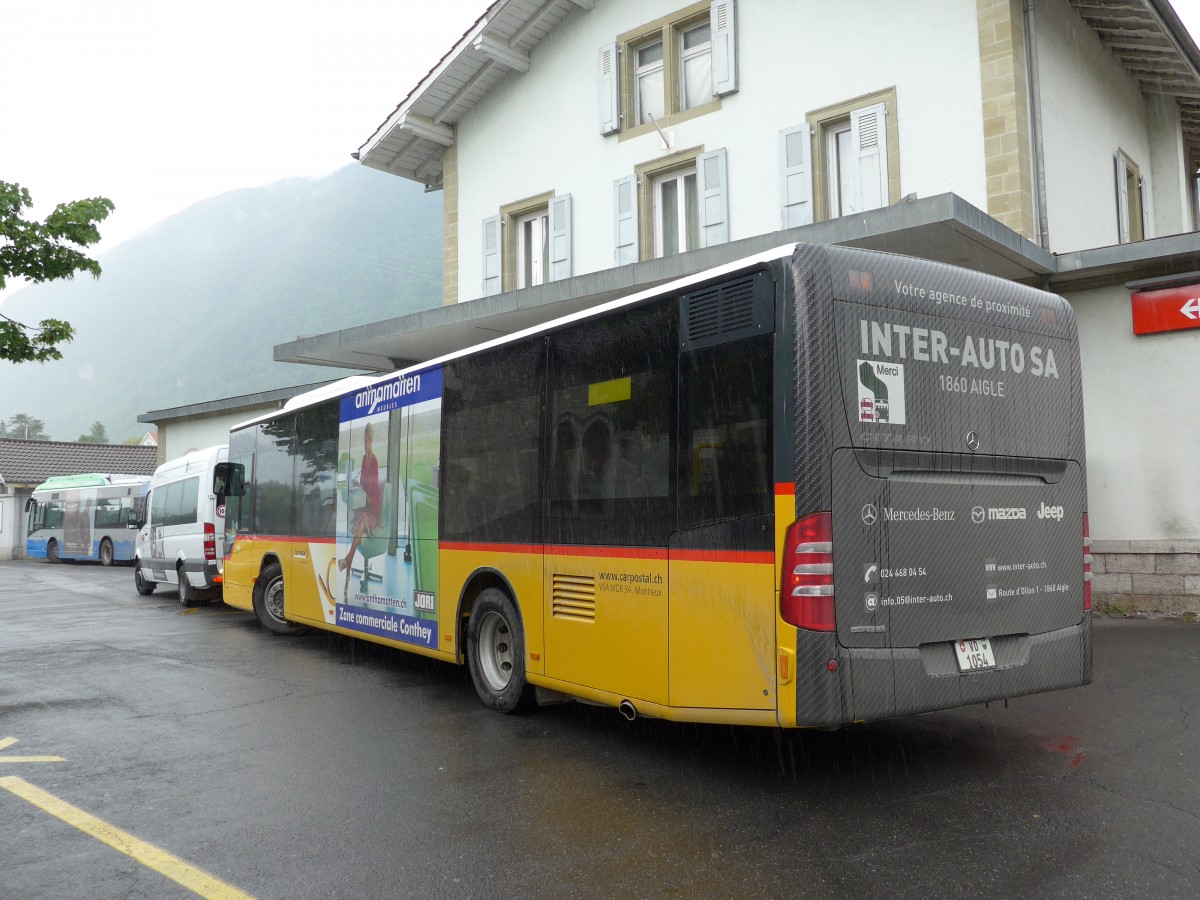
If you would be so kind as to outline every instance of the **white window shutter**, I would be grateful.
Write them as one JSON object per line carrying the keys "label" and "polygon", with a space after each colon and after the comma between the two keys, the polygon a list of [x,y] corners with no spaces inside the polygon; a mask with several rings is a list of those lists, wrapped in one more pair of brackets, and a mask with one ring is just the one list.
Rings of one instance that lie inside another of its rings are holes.
{"label": "white window shutter", "polygon": [[696,157],[699,177],[700,209],[700,247],[708,247],[729,242],[727,171],[726,150],[722,148]]}
{"label": "white window shutter", "polygon": [[615,264],[619,266],[638,262],[638,244],[637,187],[636,176],[631,175],[614,181],[615,260]]}
{"label": "white window shutter", "polygon": [[712,45],[712,65],[713,91],[715,96],[721,96],[738,91],[737,41],[736,30],[736,0],[713,0],[710,7],[710,30]]}
{"label": "white window shutter", "polygon": [[1142,239],[1147,240],[1153,236],[1151,232],[1151,221],[1150,210],[1148,202],[1149,198],[1144,177],[1139,176],[1138,180],[1139,206],[1141,211]]}
{"label": "white window shutter", "polygon": [[813,175],[811,161],[812,128],[807,123],[780,131],[782,228],[786,229],[810,224],[814,221],[813,208]]}
{"label": "white window shutter", "polygon": [[1119,243],[1127,243],[1131,241],[1127,170],[1127,164],[1123,153],[1118,152],[1114,157],[1118,220],[1118,237]]}
{"label": "white window shutter", "polygon": [[498,295],[501,291],[501,225],[500,216],[496,215],[483,220],[483,296]]}
{"label": "white window shutter", "polygon": [[854,209],[843,209],[843,214],[862,212],[884,207],[889,203],[885,105],[881,103],[851,112],[851,135],[852,151],[857,169],[855,185]]}
{"label": "white window shutter", "polygon": [[600,131],[603,136],[619,130],[620,124],[618,45],[614,42],[599,49],[599,91],[600,113]]}
{"label": "white window shutter", "polygon": [[548,211],[550,233],[549,240],[549,279],[553,281],[569,278],[572,273],[572,211],[571,194],[550,199]]}

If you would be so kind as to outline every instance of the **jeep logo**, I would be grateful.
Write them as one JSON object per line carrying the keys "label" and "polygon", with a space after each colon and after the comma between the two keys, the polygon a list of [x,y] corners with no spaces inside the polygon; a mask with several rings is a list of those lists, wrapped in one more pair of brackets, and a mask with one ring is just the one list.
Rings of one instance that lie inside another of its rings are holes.
{"label": "jeep logo", "polygon": [[1064,518],[1064,508],[1061,506],[1047,506],[1044,502],[1039,505],[1037,513],[1038,519],[1052,519],[1059,522]]}
{"label": "jeep logo", "polygon": [[1025,520],[1027,517],[1025,507],[1014,507],[1012,508],[988,508],[988,520]]}

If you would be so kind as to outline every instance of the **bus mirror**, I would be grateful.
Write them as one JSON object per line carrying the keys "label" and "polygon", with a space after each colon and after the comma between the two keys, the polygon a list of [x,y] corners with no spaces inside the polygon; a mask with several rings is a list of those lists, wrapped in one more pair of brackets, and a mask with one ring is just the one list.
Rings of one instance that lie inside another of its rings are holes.
{"label": "bus mirror", "polygon": [[214,469],[213,493],[219,496],[228,497],[239,497],[244,496],[245,492],[244,476],[245,470],[243,465],[238,463],[218,463]]}

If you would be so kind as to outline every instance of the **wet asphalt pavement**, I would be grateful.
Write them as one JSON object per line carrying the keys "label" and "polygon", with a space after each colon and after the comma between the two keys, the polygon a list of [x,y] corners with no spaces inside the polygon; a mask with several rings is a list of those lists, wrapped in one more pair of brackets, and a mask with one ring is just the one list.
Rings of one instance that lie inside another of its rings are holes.
{"label": "wet asphalt pavement", "polygon": [[[273,637],[250,616],[218,604],[185,612],[171,591],[138,597],[130,569],[24,561],[0,564],[0,898],[184,898],[194,893],[2,786],[12,776],[253,896],[278,898],[465,897],[1200,896],[1200,626],[1166,622],[1097,621],[1095,683],[1082,689],[824,733],[681,725],[642,720],[629,725],[614,711],[570,703],[511,718],[484,710],[459,668],[332,635]],[[13,762],[13,758],[58,755],[63,762]]]}

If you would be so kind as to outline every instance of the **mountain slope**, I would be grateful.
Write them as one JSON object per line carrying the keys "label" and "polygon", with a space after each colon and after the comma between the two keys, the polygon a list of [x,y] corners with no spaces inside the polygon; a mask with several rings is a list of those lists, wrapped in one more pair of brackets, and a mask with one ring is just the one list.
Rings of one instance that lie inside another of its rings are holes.
{"label": "mountain slope", "polygon": [[42,365],[0,363],[0,420],[22,411],[43,420],[54,439],[72,440],[99,419],[114,441],[140,434],[146,428],[135,421],[142,412],[334,377],[339,370],[274,363],[273,346],[301,335],[330,331],[441,305],[441,197],[407,181],[353,165],[322,179],[291,179],[263,187],[235,191],[198,203],[101,256],[103,276],[27,287],[4,301],[3,314],[27,323],[51,316],[66,319],[76,328],[76,339],[63,347],[64,359]]}

